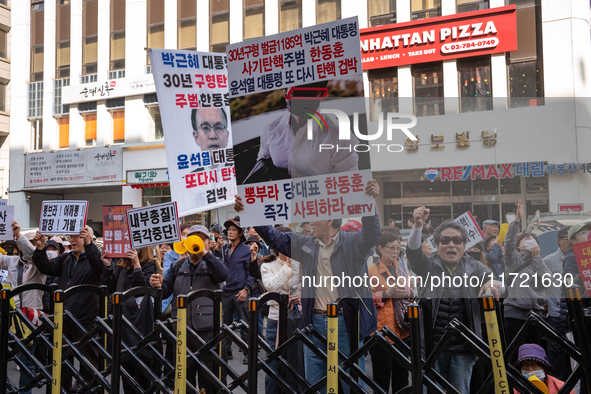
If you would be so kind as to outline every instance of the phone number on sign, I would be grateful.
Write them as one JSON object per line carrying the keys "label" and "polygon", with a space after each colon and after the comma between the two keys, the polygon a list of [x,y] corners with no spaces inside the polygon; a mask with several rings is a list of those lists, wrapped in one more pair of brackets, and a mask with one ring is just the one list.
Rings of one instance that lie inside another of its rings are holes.
{"label": "phone number on sign", "polygon": [[569,273],[564,274],[556,273],[545,273],[540,275],[537,273],[531,274],[523,272],[521,273],[510,273],[506,275],[503,272],[498,279],[503,286],[527,288],[531,287],[538,288],[540,285],[546,288],[552,287],[561,288],[563,285],[567,287],[571,286],[573,282],[573,275]]}
{"label": "phone number on sign", "polygon": [[462,43],[452,44],[446,44],[441,47],[441,51],[444,53],[450,53],[466,51],[477,49],[494,48],[499,44],[499,40],[496,36],[491,38],[485,38],[467,41]]}

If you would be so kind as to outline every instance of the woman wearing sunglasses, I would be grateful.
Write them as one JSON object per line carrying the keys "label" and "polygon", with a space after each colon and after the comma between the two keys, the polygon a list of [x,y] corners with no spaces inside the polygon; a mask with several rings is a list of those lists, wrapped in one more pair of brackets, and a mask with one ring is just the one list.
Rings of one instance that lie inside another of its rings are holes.
{"label": "woman wearing sunglasses", "polygon": [[[473,259],[465,252],[468,234],[464,227],[450,220],[444,222],[436,228],[433,236],[437,251],[428,257],[423,252],[421,246],[421,234],[423,225],[428,220],[430,211],[427,207],[420,207],[414,210],[413,216],[415,224],[408,239],[407,256],[410,267],[415,274],[423,279],[421,297],[430,297],[432,302],[433,346],[436,346],[443,335],[446,327],[455,317],[479,337],[482,338],[480,306],[478,298],[489,291],[498,299],[502,290],[499,282],[491,280],[491,273],[481,262]],[[441,375],[462,394],[469,394],[470,381],[475,358],[462,343],[454,338],[450,341],[446,350],[440,355],[435,364],[436,371]],[[477,285],[486,282],[482,287]]]}
{"label": "woman wearing sunglasses", "polygon": [[[540,249],[536,235],[529,233],[523,233],[517,236],[524,209],[519,199],[515,220],[509,226],[505,240],[505,257],[507,273],[505,279],[508,289],[508,297],[504,302],[505,333],[507,338],[514,338],[525,322],[530,311],[536,312],[540,317],[546,303],[546,293],[543,278],[548,278],[552,280],[551,272],[540,256]],[[535,330],[531,330],[522,343],[530,343],[541,344],[541,337]],[[512,363],[516,361],[516,354],[512,360],[508,360]]]}

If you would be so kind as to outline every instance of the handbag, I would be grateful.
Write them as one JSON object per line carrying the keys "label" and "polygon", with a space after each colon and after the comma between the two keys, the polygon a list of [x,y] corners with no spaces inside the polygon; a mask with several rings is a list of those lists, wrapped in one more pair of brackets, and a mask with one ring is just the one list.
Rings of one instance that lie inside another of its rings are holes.
{"label": "handbag", "polygon": [[[401,331],[406,332],[410,332],[410,324],[405,318],[408,314],[408,308],[412,301],[411,299],[405,298],[393,298],[392,300],[393,302],[394,314],[397,326]],[[388,275],[384,272],[382,275],[387,282]]]}

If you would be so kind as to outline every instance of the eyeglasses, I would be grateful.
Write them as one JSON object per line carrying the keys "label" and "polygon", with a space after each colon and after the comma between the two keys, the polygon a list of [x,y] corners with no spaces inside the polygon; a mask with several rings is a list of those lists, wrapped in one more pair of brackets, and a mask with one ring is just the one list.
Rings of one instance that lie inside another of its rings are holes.
{"label": "eyeglasses", "polygon": [[401,250],[401,246],[399,245],[397,246],[385,246],[383,247],[391,250],[399,250],[397,251]]}
{"label": "eyeglasses", "polygon": [[208,123],[203,123],[198,127],[205,133],[203,134],[209,135],[213,129],[217,135],[226,131],[226,126],[221,123],[217,123],[213,125],[213,126]]}
{"label": "eyeglasses", "polygon": [[448,236],[444,236],[439,239],[440,244],[445,245],[450,244],[448,243],[452,242],[456,245],[460,245],[464,243],[464,241],[462,237],[458,236],[454,236],[452,237]]}

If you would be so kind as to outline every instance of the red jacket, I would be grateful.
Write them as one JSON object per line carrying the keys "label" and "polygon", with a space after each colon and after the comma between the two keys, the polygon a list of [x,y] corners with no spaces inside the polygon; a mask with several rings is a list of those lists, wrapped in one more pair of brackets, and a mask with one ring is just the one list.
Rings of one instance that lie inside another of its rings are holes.
{"label": "red jacket", "polygon": [[[546,375],[546,383],[548,387],[549,393],[550,394],[556,394],[564,384],[564,382],[552,376],[548,375]],[[518,394],[518,391],[514,389],[514,394]],[[575,394],[574,390],[571,390],[570,394]]]}

